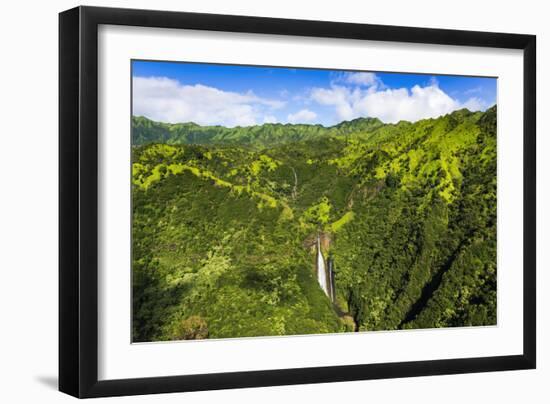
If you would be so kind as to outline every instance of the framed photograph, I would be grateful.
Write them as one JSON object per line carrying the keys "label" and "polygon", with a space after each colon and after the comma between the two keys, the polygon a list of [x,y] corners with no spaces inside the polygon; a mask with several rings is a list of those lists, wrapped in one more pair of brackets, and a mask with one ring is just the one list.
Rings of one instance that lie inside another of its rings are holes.
{"label": "framed photograph", "polygon": [[59,390],[79,398],[524,369],[536,368],[535,213],[535,36],[525,35],[157,11],[79,7],[59,14],[60,153]]}

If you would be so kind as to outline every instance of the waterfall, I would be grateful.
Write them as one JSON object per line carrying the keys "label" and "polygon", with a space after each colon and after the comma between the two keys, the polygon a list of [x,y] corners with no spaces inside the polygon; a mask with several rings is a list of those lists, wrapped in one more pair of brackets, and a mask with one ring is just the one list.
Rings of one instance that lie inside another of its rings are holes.
{"label": "waterfall", "polygon": [[334,278],[333,265],[334,267],[333,259],[329,258],[327,261],[328,265],[328,276],[330,293],[329,297],[333,302],[336,300],[334,284]]}
{"label": "waterfall", "polygon": [[325,262],[324,258],[321,251],[320,244],[320,238],[318,234],[317,243],[317,275],[319,284],[322,289],[328,297],[332,299],[332,294],[330,290],[329,291],[329,286],[327,280],[327,274]]}

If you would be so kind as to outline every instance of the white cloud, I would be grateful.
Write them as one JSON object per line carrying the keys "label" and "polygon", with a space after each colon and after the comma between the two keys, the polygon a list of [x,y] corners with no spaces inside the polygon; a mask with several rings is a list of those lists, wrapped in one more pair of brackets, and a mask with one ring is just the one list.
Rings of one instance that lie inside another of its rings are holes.
{"label": "white cloud", "polygon": [[[223,125],[229,127],[281,122],[300,123],[315,123],[321,117],[324,123],[333,119],[334,123],[359,117],[376,117],[385,122],[394,123],[400,120],[416,121],[421,119],[437,117],[461,108],[467,108],[473,111],[484,110],[490,105],[480,97],[472,97],[462,103],[443,91],[434,79],[424,87],[417,85],[411,88],[389,89],[374,73],[358,72],[342,74],[334,78],[329,87],[323,88],[314,88],[307,93],[297,94],[283,93],[288,97],[290,105],[300,105],[295,113],[290,111],[285,101],[260,97],[251,91],[242,93],[226,91],[199,84],[185,85],[175,80],[164,77],[133,77],[133,115],[143,115],[154,120],[173,123],[180,122],[193,122],[203,125]],[[326,107],[319,110],[319,104]]]}
{"label": "white cloud", "polygon": [[287,118],[290,123],[306,123],[311,122],[315,119],[317,118],[317,114],[314,112],[310,110],[306,109],[303,109],[293,114],[289,114]]}
{"label": "white cloud", "polygon": [[338,119],[345,120],[366,116],[375,117],[387,123],[394,123],[401,120],[416,121],[421,119],[438,117],[464,107],[473,110],[481,110],[487,107],[480,99],[472,98],[463,104],[451,97],[438,87],[437,81],[433,81],[428,85],[424,87],[416,85],[410,89],[405,88],[393,89],[377,89],[375,84],[367,88],[333,85],[329,88],[314,88],[311,93],[311,99],[322,105],[333,106]]}
{"label": "white cloud", "polygon": [[430,76],[429,84],[430,86],[434,86],[438,87],[439,86],[439,82],[437,78],[438,77],[433,76],[431,78]]}
{"label": "white cloud", "polygon": [[284,102],[262,98],[257,96],[252,92],[241,93],[224,91],[211,87],[199,84],[191,85],[184,85],[175,80],[164,77],[133,77],[133,115],[142,115],[154,120],[173,123],[182,122],[193,122],[203,125],[246,126],[264,122],[267,112],[284,106]]}
{"label": "white cloud", "polygon": [[464,94],[472,94],[481,93],[482,91],[483,90],[481,86],[476,86],[478,87],[471,88],[464,91]]}
{"label": "white cloud", "polygon": [[263,123],[277,123],[278,121],[276,117],[272,115],[265,115],[263,118]]}
{"label": "white cloud", "polygon": [[472,97],[462,104],[462,107],[474,111],[486,110],[487,109],[489,105],[479,97]]}
{"label": "white cloud", "polygon": [[346,83],[355,85],[366,86],[368,87],[377,85],[381,82],[375,73],[365,72],[350,72],[343,75],[340,80]]}
{"label": "white cloud", "polygon": [[279,91],[279,96],[281,96],[283,98],[287,98],[290,94],[288,90],[287,89],[283,89]]}

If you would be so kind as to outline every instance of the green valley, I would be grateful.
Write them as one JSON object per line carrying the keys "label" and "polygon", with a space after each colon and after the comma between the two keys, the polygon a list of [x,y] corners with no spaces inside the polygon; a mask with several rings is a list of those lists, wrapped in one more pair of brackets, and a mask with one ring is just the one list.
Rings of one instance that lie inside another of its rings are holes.
{"label": "green valley", "polygon": [[[496,324],[496,105],[484,112],[473,112],[463,109],[434,119],[386,124],[375,118],[361,118],[331,126],[296,124],[268,124],[244,127],[200,126],[193,123],[171,124],[155,122],[143,117],[132,117],[132,238],[133,338],[135,342],[189,339],[288,335],[490,325]],[[334,299],[329,298],[319,285],[316,273],[316,248],[318,239],[323,256],[330,262],[334,280]]]}

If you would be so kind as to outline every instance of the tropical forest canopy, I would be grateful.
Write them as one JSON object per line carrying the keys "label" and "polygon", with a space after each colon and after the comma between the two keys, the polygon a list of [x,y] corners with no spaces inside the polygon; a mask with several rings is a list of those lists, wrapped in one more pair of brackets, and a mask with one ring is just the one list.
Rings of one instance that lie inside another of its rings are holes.
{"label": "tropical forest canopy", "polygon": [[[435,119],[387,124],[372,118],[362,118],[332,126],[276,124],[245,127],[200,126],[193,123],[171,124],[155,122],[143,117],[132,117],[133,289],[133,340],[140,341],[282,335],[488,325],[496,325],[496,106],[482,113],[463,109]],[[319,235],[323,253],[334,265],[335,303],[319,287],[315,271],[315,243]]]}

